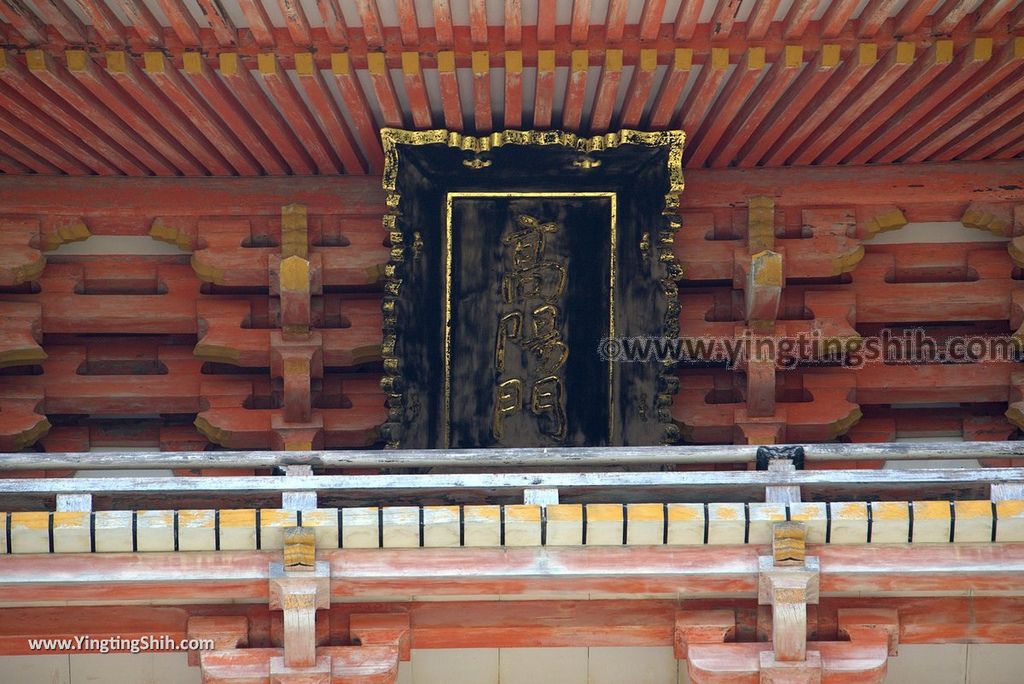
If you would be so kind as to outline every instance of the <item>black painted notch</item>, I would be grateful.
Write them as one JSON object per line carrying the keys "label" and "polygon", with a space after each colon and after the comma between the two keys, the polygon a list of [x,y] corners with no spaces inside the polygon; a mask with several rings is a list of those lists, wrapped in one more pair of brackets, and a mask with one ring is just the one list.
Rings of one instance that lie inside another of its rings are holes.
{"label": "black painted notch", "polygon": [[757,470],[767,470],[769,463],[773,460],[782,460],[789,459],[797,470],[803,470],[805,467],[805,456],[804,447],[799,445],[787,445],[785,446],[759,446],[756,453],[756,466]]}

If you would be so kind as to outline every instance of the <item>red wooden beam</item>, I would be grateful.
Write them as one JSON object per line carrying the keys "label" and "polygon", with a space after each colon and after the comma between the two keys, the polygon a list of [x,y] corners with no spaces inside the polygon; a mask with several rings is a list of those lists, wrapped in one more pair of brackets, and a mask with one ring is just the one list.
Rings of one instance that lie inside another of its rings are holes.
{"label": "red wooden beam", "polygon": [[[255,216],[280,218],[281,206],[292,203],[305,204],[310,215],[327,214],[379,218],[386,202],[379,176],[310,176],[306,177],[226,177],[198,178],[178,177],[69,179],[48,177],[11,177],[0,180],[0,204],[8,214],[50,214],[129,219],[106,226],[107,234],[139,235],[149,232],[139,216],[220,217]],[[728,209],[735,206],[737,196],[772,195],[778,206],[820,206],[821,197],[828,197],[830,205],[857,207],[877,205],[880,197],[898,196],[908,218],[928,215],[961,216],[965,205],[972,201],[987,203],[1024,203],[1024,188],[1005,182],[1019,174],[1018,161],[998,161],[884,165],[869,170],[854,166],[770,168],[749,169],[735,168],[694,169],[687,172],[687,188],[680,198],[683,209]],[[123,201],[127,195],[134,199],[130,204]]]}
{"label": "red wooden beam", "polygon": [[[70,150],[78,149],[78,143],[69,144],[60,126],[64,127],[80,142],[95,149],[95,152],[80,158],[95,171],[102,173],[124,173],[128,175],[148,175],[150,170],[100,129],[84,118],[87,114],[65,101],[55,93],[50,91],[19,64],[0,52],[0,79],[11,87],[6,89],[9,107],[17,104],[24,98],[23,104],[29,104],[22,119],[35,127],[37,116],[28,113],[39,109],[57,122],[54,131],[57,140],[63,140],[62,145]],[[45,128],[36,128],[43,138],[50,137]],[[30,53],[34,61],[38,53],[34,51]]]}
{"label": "red wooden beam", "polygon": [[608,42],[613,43],[617,43],[621,41],[623,37],[629,1],[627,0],[609,0],[607,8],[605,23],[605,37]]}
{"label": "red wooden beam", "polygon": [[1023,136],[997,153],[996,158],[1001,159],[1010,159],[1024,155],[1024,136]]}
{"label": "red wooden beam", "polygon": [[344,17],[338,0],[317,0],[316,4],[324,26],[325,31],[328,37],[328,42],[333,46],[346,46],[348,43],[348,32]]}
{"label": "red wooden beam", "polygon": [[696,131],[705,117],[709,112],[720,85],[726,76],[729,63],[729,53],[727,48],[712,48],[710,63],[706,63],[702,68],[682,107],[677,119],[683,131]]}
{"label": "red wooden beam", "polygon": [[352,122],[355,135],[360,143],[371,172],[380,173],[383,167],[383,152],[377,131],[377,127],[365,95],[351,66],[350,59],[346,53],[332,53],[331,58],[331,68],[343,102]]}
{"label": "red wooden beam", "polygon": [[167,18],[174,33],[185,47],[199,47],[202,42],[199,26],[189,11],[181,0],[157,0],[159,6]]}
{"label": "red wooden beam", "polygon": [[363,26],[363,32],[365,36],[367,44],[370,48],[378,48],[384,46],[384,30],[378,7],[375,0],[354,0]]}
{"label": "red wooden beam", "polygon": [[916,32],[935,5],[935,0],[908,0],[907,4],[904,6],[897,16],[894,30],[897,35],[904,36]]}
{"label": "red wooden beam", "polygon": [[258,175],[263,171],[247,146],[243,145],[229,128],[224,125],[217,114],[202,97],[197,94],[191,86],[174,66],[168,63],[163,52],[144,52],[144,71],[165,96],[170,99],[187,119],[194,122],[196,126],[230,164],[237,173],[244,175]]}
{"label": "red wooden beam", "polygon": [[261,0],[238,0],[240,8],[246,19],[249,31],[252,35],[258,48],[273,48],[276,42],[272,23]]}
{"label": "red wooden beam", "polygon": [[402,40],[402,44],[407,47],[417,47],[419,40],[419,27],[416,13],[414,0],[396,0],[396,9],[398,13],[399,25]]}
{"label": "red wooden beam", "polygon": [[689,79],[692,65],[692,50],[685,48],[677,48],[674,53],[673,58],[667,69],[649,116],[648,127],[659,129],[667,126],[672,119],[675,112],[675,108]]}
{"label": "red wooden beam", "polygon": [[383,118],[384,125],[399,128],[404,126],[402,108],[398,100],[391,77],[390,71],[383,53],[371,53],[367,54],[368,62],[368,69],[374,93],[380,107]]}
{"label": "red wooden beam", "polygon": [[1003,149],[1011,145],[1024,134],[1024,114],[1013,116],[1013,109],[1005,112],[996,120],[999,128],[971,146],[970,142],[977,141],[979,136],[971,135],[964,151],[943,151],[943,157],[957,158],[965,160],[979,160],[995,156]]}
{"label": "red wooden beam", "polygon": [[295,137],[293,131],[277,109],[267,98],[247,67],[241,63],[237,54],[232,52],[224,52],[219,54],[219,74],[244,109],[262,129],[295,174],[315,174],[315,167],[308,153]]}
{"label": "red wooden beam", "polygon": [[819,0],[794,0],[783,22],[783,36],[785,40],[793,40],[802,38],[805,31],[812,18],[815,11],[819,3]]}
{"label": "red wooden beam", "polygon": [[102,0],[76,0],[101,41],[107,45],[125,45],[125,29],[114,13]]}
{"label": "red wooden beam", "polygon": [[319,173],[341,173],[342,167],[333,151],[333,147],[315,121],[288,75],[280,69],[276,56],[272,53],[261,53],[258,62],[260,76],[268,91],[275,100],[289,125],[314,161]]}
{"label": "red wooden beam", "polygon": [[50,141],[49,137],[41,137],[17,116],[12,114],[5,109],[0,108],[0,130],[61,172],[71,175],[90,175],[92,172],[90,168],[68,153],[65,149]]}
{"label": "red wooden beam", "polygon": [[877,45],[866,43],[859,46],[855,56],[851,56],[829,80],[828,92],[820,92],[813,96],[796,121],[787,130],[780,141],[765,159],[768,165],[783,163],[793,155],[818,126],[830,116],[845,96],[855,89],[873,68],[877,62]]}
{"label": "red wooden beam", "polygon": [[[602,647],[665,647],[673,644],[679,602],[674,599],[551,599],[506,601],[432,601],[373,604],[374,616],[398,615],[409,618],[411,648],[419,650],[443,648]],[[115,612],[103,606],[55,607],[0,608],[0,656],[31,655],[29,639],[71,639],[86,632],[96,639],[119,637],[126,640],[159,634],[178,640],[198,635],[188,630],[189,618],[247,621],[250,641],[258,634],[269,634],[274,618],[266,605],[203,604],[175,606],[123,605]],[[876,609],[880,603],[899,612],[900,644],[957,643],[1018,644],[1024,637],[1019,615],[1024,606],[1018,597],[823,597],[807,610],[818,639],[839,639],[839,610]],[[758,627],[758,609],[754,598],[687,599],[686,610],[727,610],[735,616],[737,639],[755,639]],[[351,623],[369,611],[366,605],[334,603],[325,613],[331,643],[348,643],[352,636]]]}
{"label": "red wooden beam", "polygon": [[626,92],[620,117],[619,126],[625,128],[635,128],[639,125],[653,86],[654,77],[657,66],[657,51],[652,49],[643,49],[640,54],[640,61],[635,67]]}
{"label": "red wooden beam", "polygon": [[474,122],[476,133],[489,133],[493,128],[490,94],[490,76],[489,53],[485,51],[473,51],[472,58],[474,105]]}
{"label": "red wooden beam", "polygon": [[20,0],[4,0],[0,5],[0,18],[10,25],[21,36],[24,45],[38,45],[47,42],[45,26],[41,20]]}
{"label": "red wooden beam", "polygon": [[1017,4],[1019,0],[984,0],[977,10],[977,20],[974,26],[974,31],[980,33],[986,33],[992,31],[996,26]]}
{"label": "red wooden beam", "polygon": [[204,57],[198,52],[186,52],[183,56],[183,64],[186,77],[195,89],[202,95],[223,121],[253,155],[266,173],[276,175],[286,175],[289,170],[287,164],[261,128],[242,107],[220,79],[206,63]]}
{"label": "red wooden beam", "polygon": [[910,102],[944,71],[953,59],[953,40],[936,40],[928,50],[883,96],[879,98],[859,117],[859,121],[848,129],[834,141],[821,157],[820,164],[838,164],[852,154],[877,130],[896,117],[898,113],[908,108]]}
{"label": "red wooden beam", "polygon": [[767,33],[782,0],[757,0],[747,20],[747,38],[753,40],[759,40],[764,38]]}
{"label": "red wooden beam", "polygon": [[[437,597],[472,594],[513,596],[539,592],[571,592],[581,594],[664,593],[699,598],[731,593],[743,598],[756,597],[759,547],[750,545],[739,547],[591,547],[421,549],[413,555],[406,549],[364,549],[324,550],[322,559],[332,566],[332,600],[341,601],[355,597],[385,600],[403,596]],[[218,552],[120,554],[56,554],[41,565],[34,555],[11,555],[0,569],[0,591],[20,604],[42,601],[69,601],[81,604],[151,599],[156,595],[169,602],[268,600],[268,565],[275,552]],[[959,596],[970,590],[1014,592],[1024,589],[1024,545],[891,545],[883,555],[873,546],[823,546],[813,549],[821,564],[821,593],[826,596],[837,593],[883,595],[925,591]]]}
{"label": "red wooden beam", "polygon": [[[1019,96],[1024,89],[1024,74],[1014,74],[1001,81],[981,103],[957,116],[955,121],[951,121],[907,156],[908,160],[916,162],[925,160],[950,161],[972,144],[995,130],[1005,115],[1019,113],[1024,100]],[[964,135],[962,139],[956,142],[960,135]]]}
{"label": "red wooden beam", "polygon": [[278,5],[283,15],[288,33],[294,43],[298,46],[311,46],[313,42],[312,32],[308,18],[299,0],[278,0]]}
{"label": "red wooden beam", "polygon": [[[40,174],[59,175],[61,170],[49,162],[35,154],[32,150],[0,131],[0,149],[17,163],[29,170]],[[15,172],[17,167],[12,167]]]}
{"label": "red wooden beam", "polygon": [[504,128],[509,129],[518,129],[522,124],[523,105],[522,88],[522,52],[514,50],[507,50],[504,54],[505,77],[504,90]]}
{"label": "red wooden beam", "polygon": [[589,52],[585,50],[574,50],[566,90],[562,114],[562,130],[577,131],[580,127],[585,96],[587,76],[589,69]]}
{"label": "red wooden beam", "polygon": [[711,35],[713,40],[719,40],[727,38],[731,35],[733,26],[736,20],[736,15],[742,4],[742,0],[718,0],[718,4],[712,17],[711,22]]}
{"label": "red wooden beam", "polygon": [[33,5],[45,24],[52,25],[65,40],[72,44],[81,45],[88,42],[88,31],[85,26],[63,0],[34,0]]}
{"label": "red wooden beam", "polygon": [[449,0],[433,0],[433,14],[436,39],[439,46],[445,48],[451,48],[454,44],[453,23]]}
{"label": "red wooden beam", "polygon": [[737,153],[748,140],[776,103],[786,91],[800,72],[803,62],[803,49],[799,46],[788,46],[784,58],[776,60],[760,83],[744,104],[723,135],[721,143],[711,158],[713,165],[730,165]]}
{"label": "red wooden beam", "polygon": [[687,150],[689,166],[703,166],[720,141],[727,128],[735,119],[761,75],[765,65],[763,48],[751,48],[746,51],[729,78],[715,102],[714,115],[706,118],[703,124],[693,138],[694,142]]}
{"label": "red wooden beam", "polygon": [[755,132],[737,154],[737,164],[741,167],[751,167],[757,164],[778,140],[798,115],[819,92],[832,74],[839,61],[840,50],[838,45],[825,45],[786,91],[784,95],[775,105]]}
{"label": "red wooden beam", "polygon": [[129,23],[135,30],[146,45],[152,47],[158,47],[163,45],[164,30],[147,6],[140,0],[117,0]]}
{"label": "red wooden beam", "polygon": [[125,51],[110,51],[106,56],[108,74],[155,120],[190,151],[210,174],[227,175],[233,174],[231,166],[217,150],[209,143],[192,123],[181,118],[165,95],[148,80]]}
{"label": "red wooden beam", "polygon": [[460,92],[454,54],[450,51],[443,51],[438,54],[439,85],[446,128],[456,131],[462,131],[464,127]]}
{"label": "red wooden beam", "polygon": [[418,128],[425,129],[432,127],[431,111],[430,104],[420,65],[419,52],[402,52],[402,68],[405,91],[410,103],[410,110],[413,120],[413,125]]}
{"label": "red wooden beam", "polygon": [[935,88],[923,90],[913,97],[907,105],[898,112],[847,159],[847,163],[864,164],[873,159],[909,132],[916,129],[918,124],[932,108],[938,106],[948,98],[952,97],[990,58],[992,43],[991,39],[975,39],[972,43],[964,47],[949,66],[941,71],[943,77],[937,84]]}
{"label": "red wooden beam", "polygon": [[519,47],[522,39],[522,13],[521,0],[505,0],[504,7],[504,42],[507,47]]}
{"label": "red wooden beam", "polygon": [[898,142],[889,146],[874,161],[889,162],[909,156],[924,158],[917,154],[918,150],[933,150],[930,144],[934,134],[978,99],[994,92],[993,88],[1009,75],[1013,73],[1024,60],[1024,36],[1013,40],[1003,46],[995,57],[984,66],[961,88],[942,100],[931,109],[920,124],[914,127],[913,131]]}
{"label": "red wooden beam", "polygon": [[704,0],[681,0],[674,24],[673,33],[676,40],[689,40],[693,38],[699,19],[702,9]]}
{"label": "red wooden beam", "polygon": [[[575,44],[585,43],[588,39],[589,35],[591,4],[591,0],[573,0],[572,9],[570,33],[570,40]],[[612,10],[609,6],[609,12]]]}
{"label": "red wooden beam", "polygon": [[820,29],[822,37],[828,39],[838,37],[849,20],[852,14],[859,4],[858,0],[834,0],[829,5],[820,22]]}
{"label": "red wooden beam", "polygon": [[861,115],[874,103],[878,101],[889,88],[913,64],[915,47],[913,43],[901,42],[889,50],[886,55],[846,97],[838,106],[838,114],[823,122],[797,150],[793,158],[793,163],[800,165],[808,164],[818,159],[831,143],[841,137],[862,119]]}
{"label": "red wooden beam", "polygon": [[[102,142],[106,137],[96,129],[89,130],[83,122],[73,117],[74,113],[63,108],[49,110],[54,113],[54,119],[36,108],[39,103],[34,104],[17,91],[4,84],[0,84],[0,107],[8,110],[13,117],[34,130],[40,140],[47,140],[57,143],[59,149],[67,150],[77,160],[81,162],[91,171],[98,174],[119,175],[124,172],[87,145],[84,141],[97,134]],[[145,171],[136,161],[134,168],[140,169],[135,175],[146,175]],[[67,131],[60,125],[59,120],[67,126]]]}
{"label": "red wooden beam", "polygon": [[891,14],[896,6],[900,5],[903,0],[871,0],[861,12],[858,19],[858,37],[863,38],[873,38]]}
{"label": "red wooden beam", "polygon": [[539,50],[537,56],[537,68],[533,114],[533,128],[543,129],[550,128],[553,106],[555,66],[555,53],[551,50]]}
{"label": "red wooden beam", "polygon": [[300,85],[305,93],[317,122],[334,148],[347,173],[367,173],[367,167],[343,115],[329,90],[311,53],[299,53],[296,57],[296,73]]}
{"label": "red wooden beam", "polygon": [[934,14],[933,32],[939,34],[950,34],[972,10],[976,3],[975,0],[946,0]]}
{"label": "red wooden beam", "polygon": [[656,39],[661,26],[666,0],[644,0],[639,27],[639,36],[642,41],[651,41]]}
{"label": "red wooden beam", "polygon": [[[100,119],[91,121],[83,120],[83,115],[93,109],[93,103],[62,67],[41,50],[29,50],[26,55],[32,77],[19,65],[11,62],[8,69],[3,72],[5,79],[8,75],[12,78],[8,83],[13,86],[15,82],[23,83],[23,92],[34,92],[40,100],[49,104],[47,112],[64,126],[94,147],[99,154],[129,175],[149,175],[151,169],[161,168],[159,159],[150,153],[151,149],[145,142],[125,132],[122,125],[104,112]],[[49,93],[32,85],[34,81],[44,83],[53,93]],[[156,163],[157,167],[146,167],[151,163]]]}
{"label": "red wooden beam", "polygon": [[233,46],[237,43],[237,31],[229,17],[226,13],[218,0],[195,0],[206,18],[218,44],[222,47]]}
{"label": "red wooden beam", "polygon": [[486,0],[469,0],[470,37],[472,45],[477,46],[486,46],[488,43],[488,36],[486,6]]}
{"label": "red wooden beam", "polygon": [[556,3],[548,2],[542,2],[538,4],[538,16],[536,30],[536,38],[538,45],[546,47],[552,45],[555,41],[556,9]]}
{"label": "red wooden beam", "polygon": [[1008,24],[1011,29],[1014,30],[1024,27],[1024,3],[1012,11],[1008,19]]}
{"label": "red wooden beam", "polygon": [[84,50],[67,50],[68,71],[81,87],[73,88],[62,79],[53,79],[51,87],[58,88],[57,93],[99,125],[110,126],[104,129],[140,161],[158,174],[173,175],[179,173],[200,175],[204,173],[203,166],[149,114],[131,98],[122,96],[120,88],[111,77],[96,65]]}
{"label": "red wooden beam", "polygon": [[617,49],[607,49],[605,53],[605,61],[599,78],[598,87],[592,107],[589,129],[594,134],[607,132],[616,103],[617,102],[622,70],[622,51]]}
{"label": "red wooden beam", "polygon": [[[0,172],[7,174],[20,174],[29,173],[32,171],[29,167],[25,166],[12,157],[5,151],[5,153],[0,153]],[[14,145],[18,143],[11,141]]]}

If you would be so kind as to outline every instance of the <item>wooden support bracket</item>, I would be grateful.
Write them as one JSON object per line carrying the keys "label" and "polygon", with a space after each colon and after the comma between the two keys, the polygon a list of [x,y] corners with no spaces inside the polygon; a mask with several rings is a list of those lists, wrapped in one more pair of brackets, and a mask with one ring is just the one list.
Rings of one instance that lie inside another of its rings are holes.
{"label": "wooden support bracket", "polygon": [[353,642],[363,646],[392,646],[397,647],[400,661],[409,661],[411,657],[411,633],[410,618],[407,613],[388,613],[386,614],[354,614],[350,616],[350,636]]}
{"label": "wooden support bracket", "polygon": [[330,608],[330,563],[315,560],[315,535],[312,529],[297,527],[285,531],[283,563],[270,565],[270,610],[282,610],[284,614],[284,665],[290,668],[312,668],[317,665],[315,623],[316,610]]}
{"label": "wooden support bracket", "polygon": [[759,332],[771,331],[778,315],[782,292],[785,283],[782,254],[767,250],[757,253],[750,257],[750,263],[746,281],[745,296],[746,319],[749,326]]}
{"label": "wooden support bracket", "polygon": [[893,609],[855,608],[837,610],[838,628],[840,636],[845,636],[852,642],[867,642],[885,640],[888,656],[894,656],[898,654],[898,649],[900,629],[898,611]]}
{"label": "wooden support bracket", "polygon": [[[218,651],[248,647],[249,639],[249,632],[248,617],[242,616],[222,615],[224,616],[190,616],[187,621],[187,637],[191,639],[212,641],[214,646],[213,650]],[[188,651],[188,663],[192,666],[200,666],[201,652],[197,651]]]}
{"label": "wooden support bracket", "polygon": [[697,644],[721,644],[734,638],[736,627],[736,618],[733,610],[701,610],[699,611],[680,611],[676,612],[673,645],[676,659],[682,660],[688,658],[689,646]]}
{"label": "wooden support bracket", "polygon": [[817,603],[820,571],[818,558],[803,555],[803,549],[794,548],[802,545],[804,528],[802,523],[776,523],[773,527],[773,556],[759,557],[758,598],[759,605],[772,605],[772,637],[775,662],[798,662],[807,660],[807,605]]}

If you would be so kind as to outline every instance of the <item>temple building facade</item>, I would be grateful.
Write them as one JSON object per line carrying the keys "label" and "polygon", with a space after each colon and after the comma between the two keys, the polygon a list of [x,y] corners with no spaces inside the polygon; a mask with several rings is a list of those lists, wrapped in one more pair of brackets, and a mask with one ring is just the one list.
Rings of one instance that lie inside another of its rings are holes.
{"label": "temple building facade", "polygon": [[0,684],[1016,684],[1024,680],[1024,347],[1024,85],[1024,0],[0,0]]}

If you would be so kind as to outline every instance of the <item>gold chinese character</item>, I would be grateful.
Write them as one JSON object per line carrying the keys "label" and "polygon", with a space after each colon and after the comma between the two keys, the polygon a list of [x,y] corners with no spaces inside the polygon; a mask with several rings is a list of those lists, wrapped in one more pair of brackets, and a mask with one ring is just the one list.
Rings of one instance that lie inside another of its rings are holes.
{"label": "gold chinese character", "polygon": [[531,411],[537,415],[549,414],[547,424],[540,429],[543,433],[557,440],[563,440],[566,434],[566,421],[561,380],[558,376],[548,376],[534,383],[531,390]]}
{"label": "gold chinese character", "polygon": [[492,420],[492,433],[495,439],[500,441],[504,435],[504,421],[507,417],[519,412],[522,407],[522,393],[523,387],[521,379],[513,378],[500,383],[495,389],[495,405]]}
{"label": "gold chinese character", "polygon": [[513,311],[502,316],[499,321],[496,338],[494,361],[496,370],[500,373],[504,371],[505,363],[505,353],[506,341],[510,339],[518,339],[521,333],[523,317],[522,311]]}
{"label": "gold chinese character", "polygon": [[503,245],[512,247],[512,259],[513,267],[517,270],[524,270],[535,266],[541,263],[545,247],[545,234],[555,232],[558,227],[556,223],[540,223],[536,218],[526,215],[519,215],[518,220],[519,225],[524,229],[506,236],[503,240]]}
{"label": "gold chinese character", "polygon": [[530,268],[504,275],[502,281],[502,290],[503,298],[506,304],[533,298],[538,298],[547,301],[555,301],[561,296],[565,289],[567,282],[567,275],[565,267],[555,262],[546,261]]}

